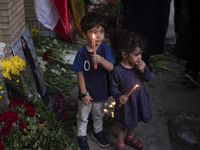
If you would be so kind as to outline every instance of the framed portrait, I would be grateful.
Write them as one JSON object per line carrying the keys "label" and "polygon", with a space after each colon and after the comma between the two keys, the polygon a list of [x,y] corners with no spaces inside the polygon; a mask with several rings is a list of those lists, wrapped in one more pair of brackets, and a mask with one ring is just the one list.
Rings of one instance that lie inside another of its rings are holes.
{"label": "framed portrait", "polygon": [[11,46],[14,56],[18,56],[24,60],[26,61],[26,70],[31,76],[34,82],[30,85],[28,86],[32,86],[33,90],[35,86],[36,93],[37,92],[42,97],[44,97],[46,92],[46,88],[44,80],[42,75],[42,71],[39,64],[37,57],[37,56],[32,38],[30,34],[29,28],[27,27],[23,33],[21,35]]}

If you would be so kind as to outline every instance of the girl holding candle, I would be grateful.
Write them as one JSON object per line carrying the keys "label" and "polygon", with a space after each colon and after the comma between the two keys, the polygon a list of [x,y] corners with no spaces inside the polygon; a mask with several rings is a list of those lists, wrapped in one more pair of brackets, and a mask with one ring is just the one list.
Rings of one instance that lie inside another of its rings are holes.
{"label": "girl holding candle", "polygon": [[[111,78],[111,94],[116,100],[115,110],[115,114],[114,118],[118,125],[118,129],[117,133],[118,137],[118,150],[123,150],[125,146],[124,147],[124,143],[138,149],[142,149],[143,145],[141,141],[134,136],[134,129],[138,126],[138,122],[142,121],[146,123],[150,122],[153,118],[152,115],[151,106],[148,93],[144,82],[149,82],[151,78],[150,72],[148,68],[142,59],[142,53],[145,48],[145,42],[138,34],[131,32],[124,31],[119,32],[115,32],[117,33],[114,39],[113,46],[117,52],[117,58],[119,62],[113,70]],[[127,95],[132,88],[138,84],[137,88],[134,88],[133,92],[128,97]],[[123,104],[122,107],[119,107],[119,104]],[[127,129],[127,135],[125,135]]]}
{"label": "girl holding candle", "polygon": [[[104,104],[106,100],[108,100],[109,93],[108,90],[110,81],[109,80],[109,72],[113,70],[114,64],[114,57],[111,47],[103,43],[104,37],[104,22],[103,18],[99,15],[95,13],[90,12],[83,17],[80,23],[84,38],[88,41],[85,45],[79,49],[75,58],[74,63],[72,67],[73,70],[77,71],[77,75],[79,86],[79,95],[77,121],[77,136],[78,149],[85,150],[89,150],[89,146],[87,140],[87,131],[88,117],[90,112],[92,113],[94,132],[90,137],[97,142],[101,147],[108,147],[110,144],[106,137],[104,136],[103,131],[103,115],[104,117],[103,108]],[[94,64],[98,65],[96,68]]]}

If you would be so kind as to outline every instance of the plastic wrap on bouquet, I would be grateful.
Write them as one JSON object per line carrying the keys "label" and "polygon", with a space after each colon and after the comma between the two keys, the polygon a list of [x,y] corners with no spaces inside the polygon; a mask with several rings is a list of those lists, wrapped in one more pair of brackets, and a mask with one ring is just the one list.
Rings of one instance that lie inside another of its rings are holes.
{"label": "plastic wrap on bouquet", "polygon": [[23,92],[23,93],[25,97],[28,101],[31,101],[32,97],[37,95],[37,88],[34,81],[33,77],[27,70],[23,70],[25,71],[20,72],[21,84],[22,84]]}
{"label": "plastic wrap on bouquet", "polygon": [[0,63],[0,113],[8,109],[8,105],[10,101],[8,98],[7,91],[7,89],[5,85],[4,79],[2,74],[1,61]]}

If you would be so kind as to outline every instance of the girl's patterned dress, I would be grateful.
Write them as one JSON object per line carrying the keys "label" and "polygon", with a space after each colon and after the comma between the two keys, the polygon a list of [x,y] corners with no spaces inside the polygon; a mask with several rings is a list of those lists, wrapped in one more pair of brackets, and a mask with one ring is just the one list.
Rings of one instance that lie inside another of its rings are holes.
{"label": "girl's patterned dress", "polygon": [[144,81],[149,82],[151,78],[151,75],[149,70],[145,65],[145,69],[144,73],[141,73],[138,69],[136,64],[134,68],[128,69],[124,67],[120,64],[118,64],[114,69],[112,73],[111,84],[111,92],[112,96],[116,99],[122,95],[126,95],[136,84],[139,84],[139,88],[138,86],[135,91],[131,94],[126,104],[125,104],[121,107],[119,107],[119,102],[116,100],[115,111],[115,117],[114,117],[117,123],[122,126],[128,128],[133,128],[137,127],[139,121],[143,121],[143,122],[147,123],[151,121],[153,117],[152,114],[150,101],[149,97]]}

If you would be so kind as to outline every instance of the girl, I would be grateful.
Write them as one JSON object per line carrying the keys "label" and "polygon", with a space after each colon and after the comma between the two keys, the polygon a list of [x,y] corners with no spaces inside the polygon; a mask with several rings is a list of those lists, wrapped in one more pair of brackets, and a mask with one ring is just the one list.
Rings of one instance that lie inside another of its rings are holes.
{"label": "girl", "polygon": [[[134,130],[137,126],[139,121],[142,121],[146,123],[150,122],[152,119],[152,115],[151,106],[148,93],[145,85],[144,81],[148,82],[152,78],[149,70],[142,59],[142,53],[145,48],[145,43],[143,39],[138,35],[132,32],[123,31],[121,34],[117,33],[121,38],[118,40],[113,40],[118,44],[114,44],[117,51],[117,60],[119,60],[119,64],[116,65],[112,73],[111,84],[111,92],[112,96],[116,99],[115,112],[115,120],[118,125],[118,129],[117,133],[118,137],[118,150],[124,150],[124,143],[138,149],[142,149],[143,145],[141,141],[137,139],[134,135]],[[128,99],[126,95],[136,84],[140,85],[132,93]],[[127,134],[124,140],[126,130],[127,130]],[[119,104],[123,104],[122,107],[119,107]]]}

